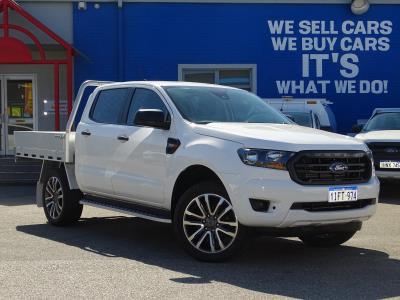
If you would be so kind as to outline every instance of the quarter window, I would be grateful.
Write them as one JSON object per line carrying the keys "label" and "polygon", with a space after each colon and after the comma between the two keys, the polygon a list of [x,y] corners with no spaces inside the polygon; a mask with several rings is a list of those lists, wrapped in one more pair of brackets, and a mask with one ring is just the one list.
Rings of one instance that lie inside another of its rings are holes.
{"label": "quarter window", "polygon": [[159,96],[154,91],[147,89],[141,88],[137,88],[134,93],[128,114],[127,125],[134,125],[135,116],[140,109],[157,109],[163,111],[167,115],[168,111],[165,105]]}
{"label": "quarter window", "polygon": [[130,90],[129,88],[120,88],[116,89],[112,89],[102,90],[99,94],[95,102],[90,116],[93,121],[101,123],[114,124],[120,124],[122,115],[128,105],[129,97],[128,97]]}

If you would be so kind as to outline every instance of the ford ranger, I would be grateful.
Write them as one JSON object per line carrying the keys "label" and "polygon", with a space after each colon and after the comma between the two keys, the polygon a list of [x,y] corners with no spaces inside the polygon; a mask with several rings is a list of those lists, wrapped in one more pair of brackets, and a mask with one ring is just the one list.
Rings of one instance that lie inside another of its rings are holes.
{"label": "ford ranger", "polygon": [[[77,221],[81,216],[83,205],[99,207],[161,222],[172,223],[177,239],[188,253],[199,260],[220,261],[232,256],[239,248],[249,230],[256,228],[274,236],[297,237],[309,246],[327,247],[340,245],[350,239],[375,212],[378,199],[379,188],[370,151],[364,143],[353,138],[305,127],[298,126],[253,94],[239,89],[214,85],[177,82],[141,82],[109,83],[88,81],[81,86],[65,132],[15,132],[16,156],[43,160],[42,172],[37,185],[37,204],[42,207],[49,223],[58,226],[68,225]],[[85,102],[82,96],[87,87],[97,87]]]}

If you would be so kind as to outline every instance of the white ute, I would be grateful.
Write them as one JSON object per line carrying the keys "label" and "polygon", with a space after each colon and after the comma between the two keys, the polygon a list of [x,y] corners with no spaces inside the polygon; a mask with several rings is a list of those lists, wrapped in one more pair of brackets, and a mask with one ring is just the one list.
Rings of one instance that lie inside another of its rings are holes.
{"label": "white ute", "polygon": [[332,132],[337,132],[337,125],[335,116],[330,106],[330,105],[334,104],[326,99],[306,99],[287,97],[277,98],[264,99],[267,103],[284,114],[289,116],[293,120],[300,125]]}
{"label": "white ute", "polygon": [[362,131],[356,135],[356,138],[366,143],[371,150],[373,154],[377,176],[382,179],[400,179],[400,108],[377,108],[363,128],[355,126],[355,132]]}
{"label": "white ute", "polygon": [[[43,207],[49,223],[58,226],[74,223],[80,218],[83,204],[117,211],[161,222],[172,223],[177,237],[187,252],[199,260],[218,261],[228,258],[238,249],[248,231],[257,228],[270,235],[298,237],[309,246],[335,246],[346,242],[361,228],[361,224],[375,213],[378,199],[379,185],[368,148],[364,143],[353,138],[295,125],[288,119],[251,93],[234,88],[203,84],[176,82],[142,82],[108,83],[89,81],[81,86],[65,132],[15,132],[16,156],[43,160],[43,167],[37,187],[37,205]],[[85,88],[97,86],[85,104],[80,105]],[[75,120],[79,106],[85,106],[78,127],[74,129]]]}

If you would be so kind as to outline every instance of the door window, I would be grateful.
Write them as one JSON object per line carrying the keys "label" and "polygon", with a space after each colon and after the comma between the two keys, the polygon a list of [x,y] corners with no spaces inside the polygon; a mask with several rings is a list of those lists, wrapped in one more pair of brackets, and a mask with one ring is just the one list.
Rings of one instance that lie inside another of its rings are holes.
{"label": "door window", "polygon": [[137,88],[134,93],[131,104],[128,114],[127,123],[129,125],[134,125],[135,116],[140,109],[157,109],[163,111],[167,115],[168,111],[165,105],[161,99],[158,94],[151,90],[142,88]]}
{"label": "door window", "polygon": [[13,154],[15,146],[14,139],[14,132],[19,131],[26,131],[33,130],[35,121],[34,116],[34,82],[32,78],[28,79],[30,76],[23,78],[25,76],[11,75],[2,75],[0,85],[1,100],[0,111],[1,115],[0,136],[0,146],[1,154],[5,154],[8,155]]}
{"label": "door window", "polygon": [[108,89],[100,91],[90,113],[90,118],[94,121],[99,123],[114,124],[121,124],[122,116],[128,104],[129,98],[128,96],[130,92],[130,88],[119,88],[117,89]]}
{"label": "door window", "polygon": [[7,99],[8,97],[7,106],[8,114],[9,118],[17,119],[28,118],[33,118],[33,104],[32,81],[30,80],[7,80]]}

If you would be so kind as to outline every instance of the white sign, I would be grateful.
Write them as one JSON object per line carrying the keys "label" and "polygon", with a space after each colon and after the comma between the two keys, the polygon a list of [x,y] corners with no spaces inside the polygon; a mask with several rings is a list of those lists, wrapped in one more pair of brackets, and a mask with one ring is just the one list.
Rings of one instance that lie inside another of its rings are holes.
{"label": "white sign", "polygon": [[[389,81],[385,79],[366,80],[358,77],[362,67],[359,53],[369,53],[373,55],[382,55],[390,50],[391,46],[390,37],[393,31],[392,21],[388,20],[378,21],[374,20],[362,21],[346,20],[342,22],[321,20],[303,20],[296,22],[292,20],[268,20],[267,25],[270,35],[272,45],[274,52],[296,52],[301,51],[301,61],[299,61],[301,68],[300,80],[289,80],[285,79],[276,81],[276,87],[280,95],[301,94],[326,94],[329,88],[333,88],[336,93],[341,94],[387,94],[389,87]],[[327,79],[327,69],[329,73],[329,78],[332,78],[332,71],[337,72],[337,79],[333,80]]]}
{"label": "white sign", "polygon": [[[54,100],[43,100],[43,114],[46,116],[50,114],[55,114],[55,109]],[[64,100],[60,100],[59,103],[59,109],[60,115],[67,115],[67,101]]]}

